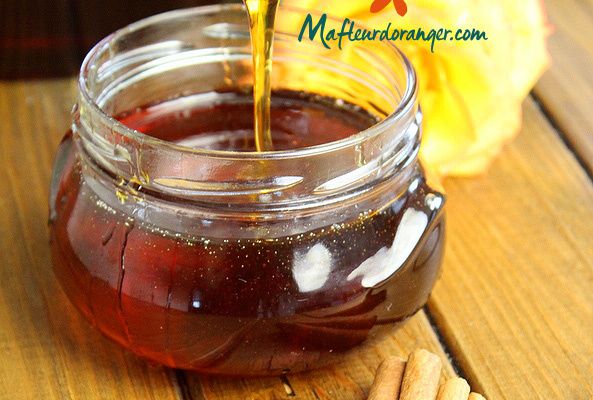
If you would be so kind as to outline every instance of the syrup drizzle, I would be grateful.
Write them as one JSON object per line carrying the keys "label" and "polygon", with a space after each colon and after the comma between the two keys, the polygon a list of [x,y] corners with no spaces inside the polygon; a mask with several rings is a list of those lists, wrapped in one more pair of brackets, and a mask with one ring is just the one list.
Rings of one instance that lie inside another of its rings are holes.
{"label": "syrup drizzle", "polygon": [[275,17],[279,0],[243,0],[249,13],[250,29],[253,57],[254,79],[254,116],[255,140],[257,151],[273,151],[270,116],[272,59]]}

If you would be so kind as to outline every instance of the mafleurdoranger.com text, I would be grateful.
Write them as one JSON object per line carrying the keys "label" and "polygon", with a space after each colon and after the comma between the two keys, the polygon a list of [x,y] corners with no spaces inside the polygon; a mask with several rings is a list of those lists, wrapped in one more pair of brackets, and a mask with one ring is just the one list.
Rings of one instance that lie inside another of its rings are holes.
{"label": "mafleurdoranger.com text", "polygon": [[380,40],[381,41],[414,41],[425,42],[430,45],[431,52],[435,52],[435,44],[438,42],[451,41],[463,42],[472,41],[488,41],[487,33],[478,29],[471,28],[471,29],[466,28],[450,29],[442,28],[428,30],[421,28],[411,29],[395,28],[391,22],[383,29],[376,29],[362,28],[358,27],[355,21],[345,18],[340,29],[333,28],[329,29],[326,26],[328,18],[327,14],[321,14],[316,22],[310,12],[306,17],[299,34],[298,39],[301,42],[305,36],[312,41],[319,40],[325,48],[332,49],[336,44],[341,51],[344,40],[356,42]]}

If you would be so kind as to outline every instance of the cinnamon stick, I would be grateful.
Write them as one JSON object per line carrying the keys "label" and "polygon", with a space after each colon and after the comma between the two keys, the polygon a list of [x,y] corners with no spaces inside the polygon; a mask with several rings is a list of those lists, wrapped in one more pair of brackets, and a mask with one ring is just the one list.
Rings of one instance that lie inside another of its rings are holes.
{"label": "cinnamon stick", "polygon": [[436,355],[424,350],[417,350],[410,355],[405,369],[400,396],[400,400],[435,400],[437,394],[442,364],[440,359]]}
{"label": "cinnamon stick", "polygon": [[447,381],[440,387],[438,395],[436,400],[467,400],[470,393],[470,387],[466,380],[461,378],[452,378]]}
{"label": "cinnamon stick", "polygon": [[398,398],[406,364],[404,360],[394,357],[386,359],[382,362],[378,369],[372,386],[369,395],[368,400],[397,400]]}
{"label": "cinnamon stick", "polygon": [[473,393],[470,393],[468,400],[486,400],[486,398],[481,395],[477,393],[471,392]]}

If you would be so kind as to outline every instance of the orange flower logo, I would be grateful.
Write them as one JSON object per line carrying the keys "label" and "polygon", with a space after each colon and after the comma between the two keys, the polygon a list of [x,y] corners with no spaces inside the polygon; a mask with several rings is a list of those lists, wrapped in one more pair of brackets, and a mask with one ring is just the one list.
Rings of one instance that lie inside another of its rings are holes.
{"label": "orange flower logo", "polygon": [[398,14],[402,16],[406,15],[407,11],[407,5],[405,0],[374,0],[370,8],[371,13],[377,13],[381,11],[386,7],[387,7],[390,2],[392,2]]}

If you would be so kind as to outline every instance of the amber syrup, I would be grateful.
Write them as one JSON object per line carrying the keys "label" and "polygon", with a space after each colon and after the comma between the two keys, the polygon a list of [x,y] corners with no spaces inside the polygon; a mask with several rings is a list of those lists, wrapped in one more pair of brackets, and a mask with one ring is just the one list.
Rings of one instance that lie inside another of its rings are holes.
{"label": "amber syrup", "polygon": [[[369,288],[355,272],[364,264],[389,252],[407,210],[424,200],[424,183],[415,191],[403,195],[377,212],[364,211],[352,218],[284,236],[241,238],[228,231],[227,237],[205,236],[197,237],[143,222],[141,218],[121,212],[92,190],[81,171],[81,162],[71,153],[58,187],[51,227],[52,251],[56,274],[72,302],[106,335],[139,355],[169,366],[226,375],[266,375],[306,369],[324,364],[381,332],[381,328],[404,320],[425,304],[438,272],[442,248],[442,232],[440,220],[428,228],[417,249],[393,276]],[[148,135],[190,147],[202,147],[240,151],[256,150],[253,132],[253,103],[248,95],[234,94],[234,102],[198,106],[185,110],[175,101],[147,106],[118,116],[123,123]],[[278,93],[271,109],[271,127],[277,149],[294,149],[326,143],[347,137],[366,128],[376,121],[367,114],[338,106],[327,99],[315,99],[298,94]],[[63,146],[70,145],[68,135]]]}

